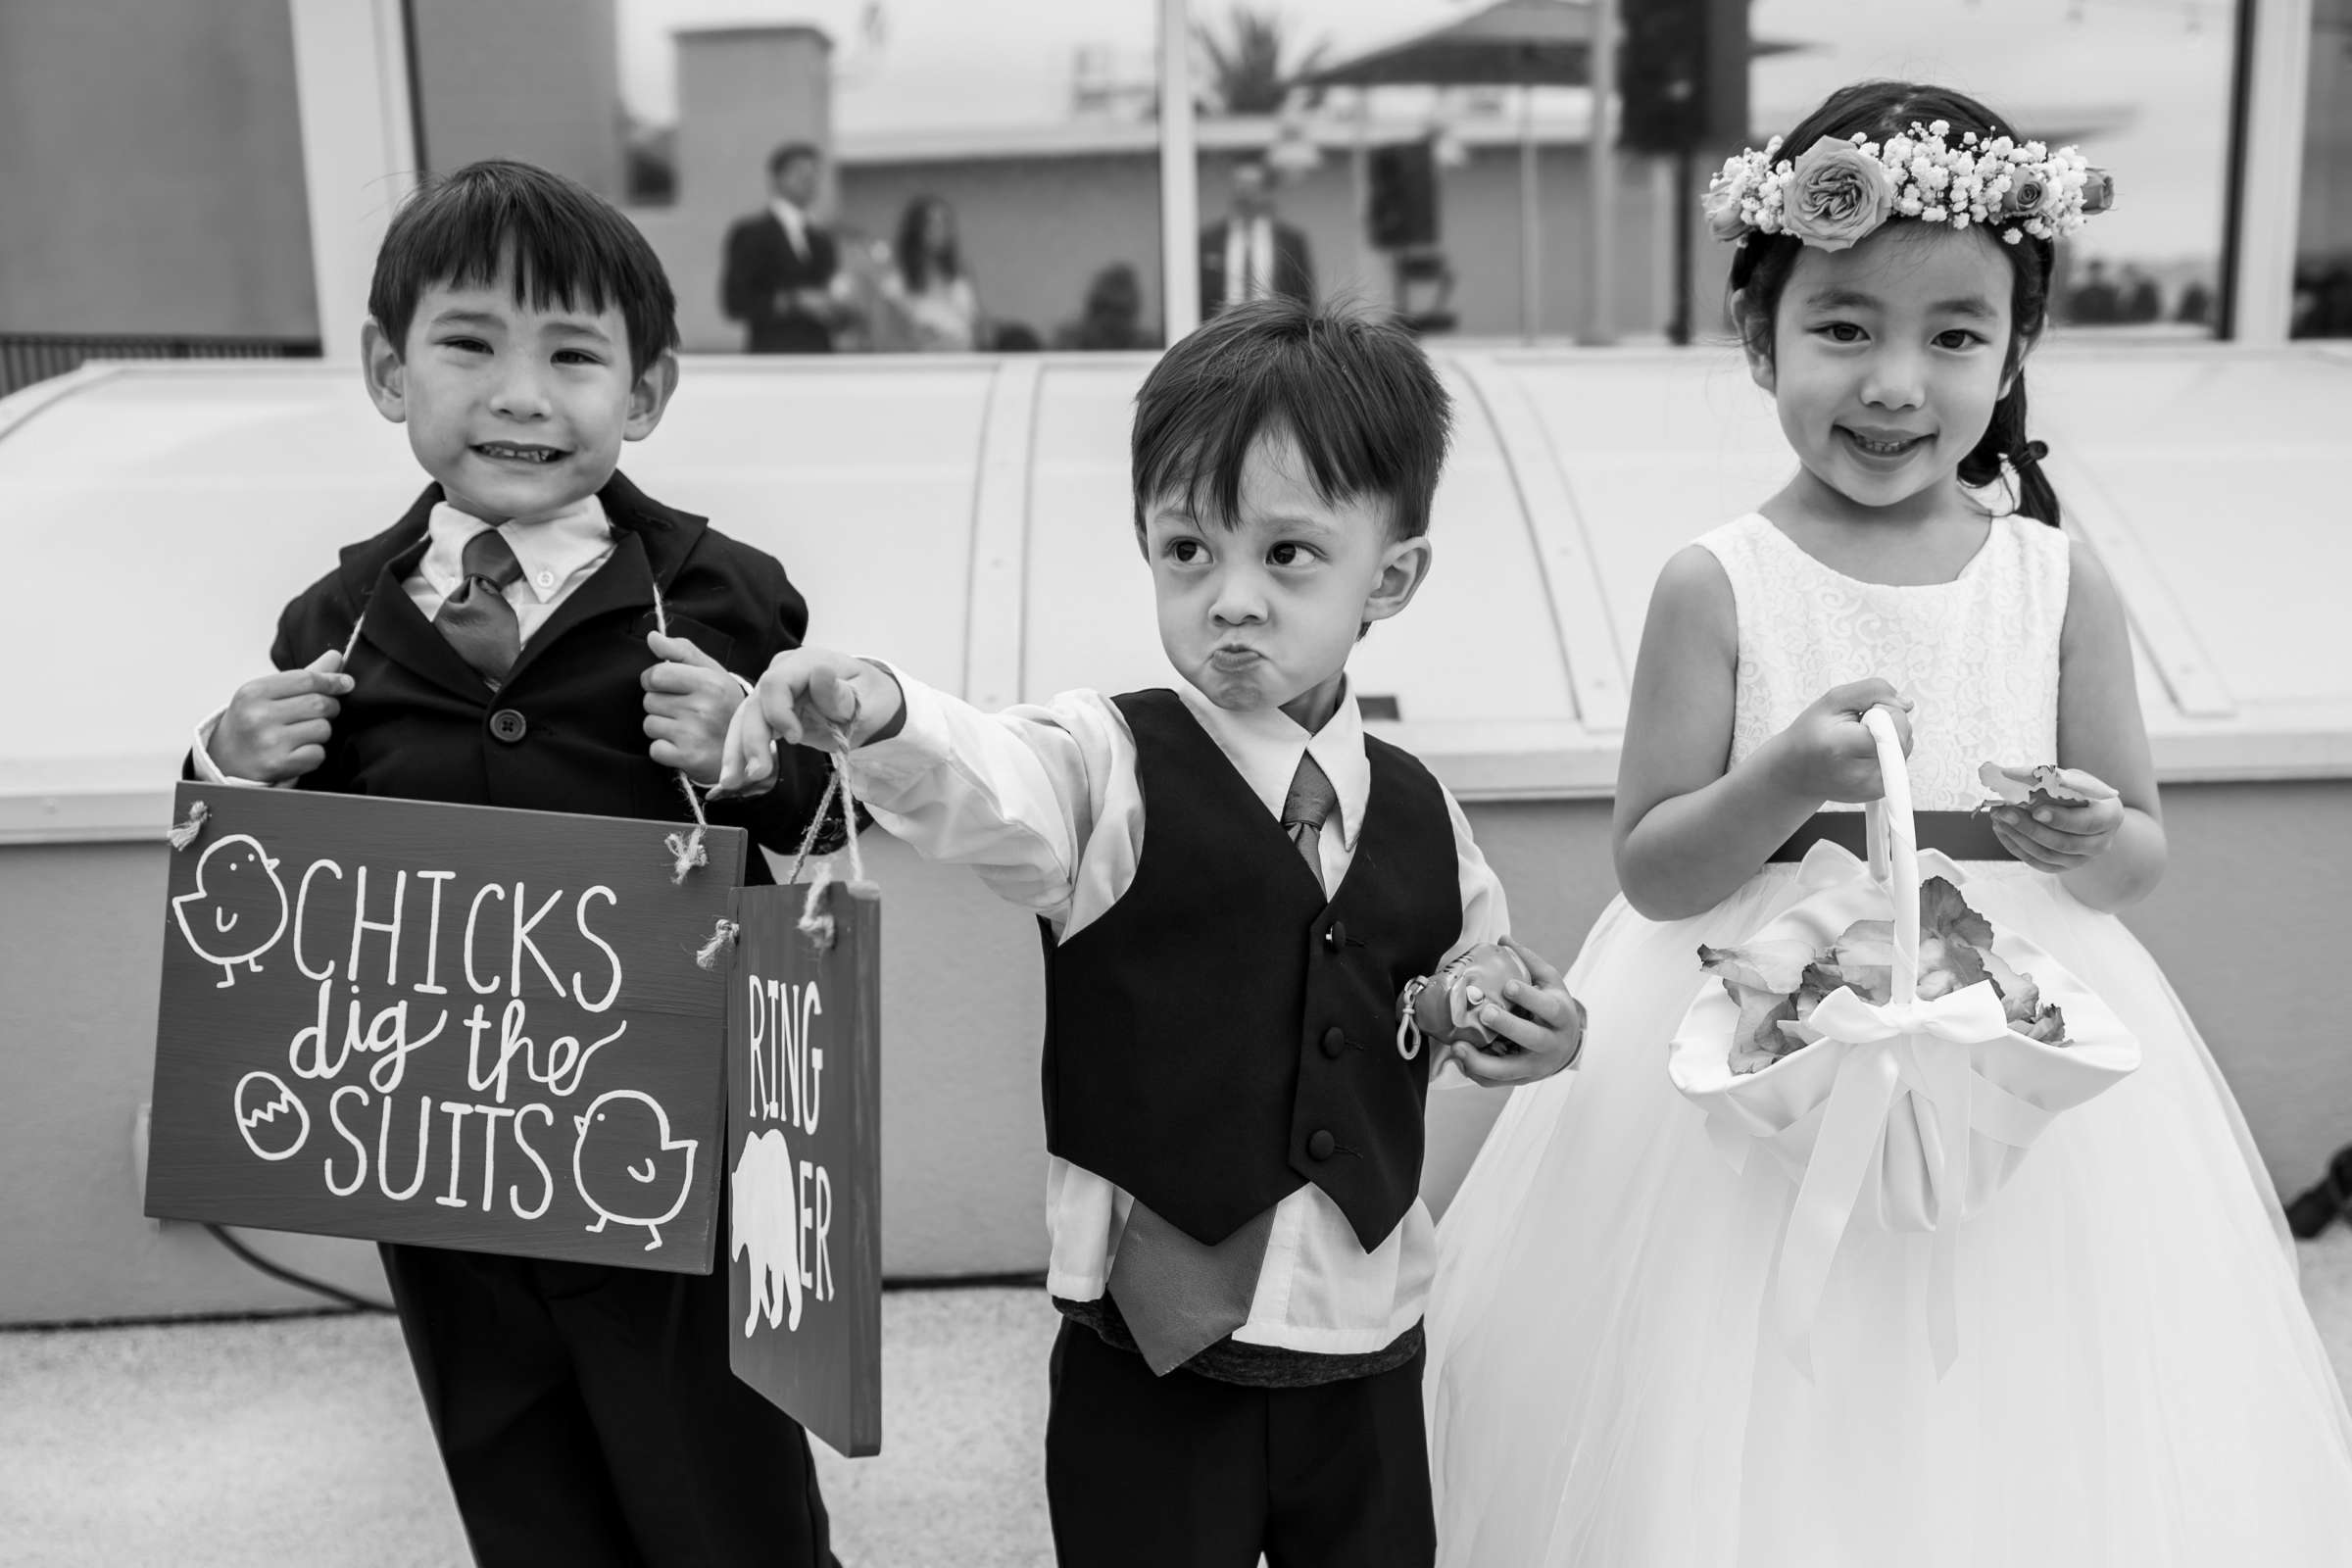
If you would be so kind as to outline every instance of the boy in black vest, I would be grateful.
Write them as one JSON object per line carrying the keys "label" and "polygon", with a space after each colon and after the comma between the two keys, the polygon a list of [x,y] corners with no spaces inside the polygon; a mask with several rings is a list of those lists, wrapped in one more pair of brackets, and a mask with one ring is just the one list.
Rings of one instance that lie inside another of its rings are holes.
{"label": "boy in black vest", "polygon": [[[657,257],[627,219],[577,185],[530,166],[479,163],[426,187],[394,218],[377,259],[363,348],[368,390],[433,480],[392,528],[343,549],[341,564],[286,607],[270,656],[279,672],[248,683],[198,733],[190,776],[376,796],[659,819],[688,818],[678,771],[713,782],[727,719],[769,659],[801,642],[808,611],[776,561],[647,497],[616,471],[621,444],[653,433],[678,379],[673,295]],[[729,1371],[727,1270],[701,1277],[389,1245],[381,1250],[418,1381],[476,1560],[484,1565],[832,1564],[827,1520],[803,1430]],[[797,843],[828,765],[820,755],[786,748],[774,798],[709,812],[786,852]],[[657,586],[670,635],[655,632]],[[749,877],[771,880],[757,854]]]}
{"label": "boy in black vest", "polygon": [[1528,1082],[1569,1064],[1582,1035],[1582,1013],[1551,966],[1521,949],[1536,984],[1512,984],[1481,1016],[1519,1050],[1494,1056],[1399,1036],[1399,993],[1464,947],[1503,936],[1505,899],[1448,793],[1406,752],[1365,735],[1345,665],[1363,629],[1404,610],[1432,560],[1426,529],[1449,422],[1446,397],[1419,347],[1397,329],[1278,299],[1235,307],[1168,352],[1139,393],[1133,439],[1134,527],[1154,579],[1162,645],[1183,685],[1112,698],[1085,691],[991,716],[878,664],[805,648],[775,661],[730,733],[722,787],[758,788],[772,772],[773,737],[850,748],[853,783],[879,822],[928,855],[973,864],[999,893],[1042,916],[1049,1001],[1044,1075],[1054,1298],[1066,1317],[1054,1354],[1046,1468],[1057,1555],[1073,1568],[1252,1568],[1262,1551],[1277,1565],[1427,1565],[1435,1554],[1419,1384],[1432,1225],[1418,1198],[1425,1091],[1442,1055],[1483,1083]]}

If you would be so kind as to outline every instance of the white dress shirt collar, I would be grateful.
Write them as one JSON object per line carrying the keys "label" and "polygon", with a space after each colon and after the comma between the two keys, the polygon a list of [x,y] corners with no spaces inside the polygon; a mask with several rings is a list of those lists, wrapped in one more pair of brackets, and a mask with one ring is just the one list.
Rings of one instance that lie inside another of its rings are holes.
{"label": "white dress shirt collar", "polygon": [[1302,755],[1311,754],[1332,783],[1338,802],[1342,842],[1351,850],[1361,829],[1369,789],[1369,769],[1359,710],[1350,687],[1344,686],[1337,709],[1322,728],[1311,736],[1279,707],[1239,712],[1219,708],[1188,682],[1178,680],[1175,688],[1189,710],[1272,814],[1279,818]]}
{"label": "white dress shirt collar", "polygon": [[789,241],[796,252],[806,256],[809,249],[807,236],[808,218],[806,211],[781,196],[771,197],[769,205],[771,212],[785,230]]}
{"label": "white dress shirt collar", "polygon": [[[543,606],[556,597],[574,574],[601,563],[612,549],[612,528],[600,500],[594,494],[553,514],[510,520],[498,526],[522,567],[521,583]],[[428,549],[418,570],[446,595],[454,591],[463,578],[463,554],[466,544],[491,524],[459,510],[445,501],[433,506],[428,522]]]}

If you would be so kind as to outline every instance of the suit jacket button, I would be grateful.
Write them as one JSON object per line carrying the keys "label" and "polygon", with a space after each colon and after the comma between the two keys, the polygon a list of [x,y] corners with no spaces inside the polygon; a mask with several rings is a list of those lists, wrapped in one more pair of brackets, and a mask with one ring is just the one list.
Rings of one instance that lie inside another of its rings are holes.
{"label": "suit jacket button", "polygon": [[1321,1161],[1330,1158],[1336,1148],[1336,1140],[1333,1134],[1327,1130],[1317,1130],[1308,1139],[1306,1147],[1309,1155],[1313,1160]]}
{"label": "suit jacket button", "polygon": [[1326,1029],[1321,1036],[1320,1043],[1323,1053],[1328,1058],[1336,1059],[1343,1055],[1347,1048],[1347,1040],[1344,1030],[1337,1026]]}
{"label": "suit jacket button", "polygon": [[1326,950],[1337,955],[1348,943],[1348,934],[1344,922],[1334,921],[1325,934],[1323,939]]}
{"label": "suit jacket button", "polygon": [[528,724],[523,714],[514,709],[502,709],[492,714],[489,721],[490,733],[500,741],[510,744],[519,742],[527,732]]}

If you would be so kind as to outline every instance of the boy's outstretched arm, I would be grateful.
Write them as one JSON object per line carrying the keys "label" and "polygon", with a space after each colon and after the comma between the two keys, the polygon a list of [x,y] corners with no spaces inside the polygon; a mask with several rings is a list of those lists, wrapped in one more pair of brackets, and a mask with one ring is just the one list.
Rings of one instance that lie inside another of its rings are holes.
{"label": "boy's outstretched arm", "polygon": [[[772,776],[773,759],[842,754],[857,803],[884,829],[931,859],[971,866],[999,897],[1050,919],[1064,919],[1078,897],[1082,860],[1106,899],[1140,850],[1140,811],[1134,810],[1133,741],[1112,701],[1088,691],[990,713],[876,662],[812,648],[779,654],[731,726],[719,794],[760,790]],[[1105,822],[1130,824],[1114,841],[1098,842]]]}

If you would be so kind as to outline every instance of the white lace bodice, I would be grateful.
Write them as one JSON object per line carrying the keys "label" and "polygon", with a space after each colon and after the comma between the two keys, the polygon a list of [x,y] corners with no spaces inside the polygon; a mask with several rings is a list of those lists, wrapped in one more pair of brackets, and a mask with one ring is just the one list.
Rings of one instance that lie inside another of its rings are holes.
{"label": "white lace bodice", "polygon": [[1968,809],[1984,798],[1977,776],[1980,763],[2031,764],[2055,761],[2060,643],[2067,604],[2070,556],[2064,533],[2017,515],[1996,518],[1981,553],[1949,583],[1906,586],[1868,583],[1846,576],[1815,560],[1761,514],[1751,514],[1711,531],[1696,541],[1722,564],[1734,590],[1738,626],[1737,699],[1731,761],[1737,764],[1832,687],[1878,675],[1915,701],[1910,777],[1917,809]]}

